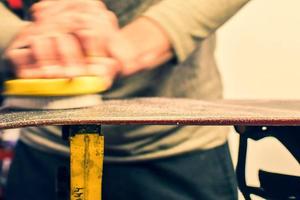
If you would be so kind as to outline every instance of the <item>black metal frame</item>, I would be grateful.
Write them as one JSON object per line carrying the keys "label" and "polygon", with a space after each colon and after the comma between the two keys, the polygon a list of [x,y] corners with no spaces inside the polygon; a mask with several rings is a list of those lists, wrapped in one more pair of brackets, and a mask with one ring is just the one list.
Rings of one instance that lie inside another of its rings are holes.
{"label": "black metal frame", "polygon": [[235,129],[240,135],[239,150],[238,157],[238,161],[236,169],[237,178],[240,190],[246,200],[251,200],[250,194],[257,195],[266,199],[300,199],[300,177],[287,175],[268,172],[259,169],[259,177],[261,185],[262,186],[258,187],[248,186],[246,180],[246,163],[247,153],[248,139],[259,140],[266,137],[274,137],[280,141],[289,151],[300,164],[300,126],[236,126]]}

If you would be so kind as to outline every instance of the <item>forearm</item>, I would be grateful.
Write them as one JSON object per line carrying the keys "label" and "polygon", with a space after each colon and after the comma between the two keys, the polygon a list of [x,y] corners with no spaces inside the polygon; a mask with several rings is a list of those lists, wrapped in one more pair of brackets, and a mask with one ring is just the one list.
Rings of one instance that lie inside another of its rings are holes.
{"label": "forearm", "polygon": [[154,68],[169,60],[172,56],[176,56],[178,61],[184,61],[194,50],[200,41],[208,36],[225,22],[239,10],[243,6],[250,0],[184,0],[163,0],[158,3],[149,9],[139,18],[132,22],[121,30],[121,37],[126,40],[114,40],[112,54],[118,59],[123,66],[123,75],[130,75],[142,70]]}
{"label": "forearm", "polygon": [[[148,62],[150,61],[154,63],[160,63],[165,61],[167,55],[172,55],[172,49],[170,41],[168,36],[164,29],[160,25],[160,24],[153,20],[146,17],[141,17],[136,20],[132,23],[122,29],[121,32],[128,37],[131,41],[141,53],[141,57]],[[154,58],[158,60],[153,61]]]}
{"label": "forearm", "polygon": [[23,27],[27,25],[27,22],[25,22],[20,19],[15,15],[8,10],[1,2],[0,5],[0,50],[0,55],[1,55],[3,51],[9,44],[12,40]]}
{"label": "forearm", "polygon": [[219,27],[238,11],[242,7],[250,0],[183,0],[163,0],[149,9],[144,15],[156,21],[164,30],[167,34],[175,51],[176,55],[179,60],[184,60],[195,48],[200,39],[205,38]]}
{"label": "forearm", "polygon": [[173,53],[170,41],[167,35],[157,22],[154,21],[145,17],[142,17],[137,19],[120,30],[121,37],[125,39],[123,45],[118,44],[116,48],[119,46],[124,47],[117,50],[122,62],[124,66],[123,71],[123,75],[130,75],[139,71],[156,67],[164,63],[170,59],[173,55]]}

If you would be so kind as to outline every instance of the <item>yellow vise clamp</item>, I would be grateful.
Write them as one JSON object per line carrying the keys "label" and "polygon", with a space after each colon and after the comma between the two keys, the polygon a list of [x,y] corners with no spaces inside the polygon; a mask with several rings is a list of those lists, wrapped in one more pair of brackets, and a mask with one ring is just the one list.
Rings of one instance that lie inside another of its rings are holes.
{"label": "yellow vise clamp", "polygon": [[104,157],[104,137],[101,133],[101,126],[97,125],[80,125],[76,126],[72,125],[73,126],[63,126],[63,134],[64,138],[69,138],[70,144],[70,200],[100,200],[102,195],[101,195],[103,163]]}

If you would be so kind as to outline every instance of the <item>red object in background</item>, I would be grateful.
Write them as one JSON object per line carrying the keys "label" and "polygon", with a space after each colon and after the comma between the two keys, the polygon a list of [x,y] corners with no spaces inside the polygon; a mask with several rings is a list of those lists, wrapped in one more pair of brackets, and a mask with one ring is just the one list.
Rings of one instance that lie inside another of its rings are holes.
{"label": "red object in background", "polygon": [[8,159],[6,158],[12,159],[14,154],[12,150],[6,150],[0,149],[0,161],[3,161],[4,159]]}
{"label": "red object in background", "polygon": [[9,4],[10,8],[15,9],[21,9],[23,6],[23,0],[7,0],[8,4]]}

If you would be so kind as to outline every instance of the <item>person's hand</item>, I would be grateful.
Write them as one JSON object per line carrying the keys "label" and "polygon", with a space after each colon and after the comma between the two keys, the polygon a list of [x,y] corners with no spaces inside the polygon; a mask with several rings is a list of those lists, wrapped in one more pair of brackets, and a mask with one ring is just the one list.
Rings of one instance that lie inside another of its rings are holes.
{"label": "person's hand", "polygon": [[122,75],[127,76],[134,74],[140,71],[147,70],[157,67],[161,65],[171,59],[174,55],[172,50],[171,43],[168,36],[158,23],[148,18],[144,17],[140,17],[129,24],[123,28],[112,38],[108,44],[108,50],[111,56],[119,61],[122,65]]}
{"label": "person's hand", "polygon": [[31,8],[35,23],[40,24],[54,24],[60,27],[61,31],[73,34],[77,37],[86,57],[108,57],[107,46],[108,41],[119,31],[118,22],[117,18],[114,13],[108,10],[103,2],[99,1],[73,0],[62,0],[58,3],[54,1],[42,1],[33,5],[32,10]]}
{"label": "person's hand", "polygon": [[[41,37],[32,40],[32,44],[26,45],[31,49],[22,48],[25,63],[20,63],[23,59],[15,59],[11,56],[12,60],[17,61],[17,65],[22,65],[28,67],[21,67],[20,77],[41,76],[41,74],[36,72],[37,68],[42,70],[42,77],[55,77],[59,75],[68,76],[72,76],[78,74],[82,74],[82,64],[88,64],[90,71],[95,71],[95,74],[109,74],[109,77],[113,77],[120,72],[124,75],[130,75],[142,70],[155,67],[165,62],[172,57],[171,45],[167,36],[158,24],[146,18],[140,18],[120,30],[117,25],[116,17],[101,4],[98,7],[92,4],[85,4],[87,1],[78,0],[70,1],[66,0],[62,0],[61,7],[51,7],[52,1],[43,1],[35,5],[32,10],[36,21],[34,23],[35,30]],[[21,52],[20,47],[26,46],[23,44],[18,47],[9,49]],[[24,43],[24,37],[20,39],[17,43]],[[76,51],[79,46],[81,47],[81,52]],[[30,38],[34,38],[33,34],[29,34]],[[24,56],[32,53],[33,56]],[[46,36],[41,33],[48,32]],[[77,40],[70,36],[71,33]],[[95,11],[87,12],[90,9]],[[82,6],[77,6],[81,3]],[[63,70],[60,69],[64,66]]]}
{"label": "person's hand", "polygon": [[88,75],[95,75],[104,77],[108,79],[109,85],[119,71],[120,67],[119,63],[115,60],[107,56],[104,45],[106,36],[103,31],[107,26],[109,30],[118,28],[115,21],[112,21],[108,27],[109,20],[115,20],[110,13],[106,20],[101,19],[102,26],[102,30],[93,27],[94,20],[92,20],[93,13],[84,15],[78,15],[74,18],[66,12],[69,16],[63,19],[72,21],[77,23],[68,24],[72,26],[63,26],[64,20],[56,22],[59,18],[50,20],[46,19],[37,20],[23,30],[16,39],[6,51],[6,56],[16,67],[17,76],[21,78],[51,78],[70,77]]}
{"label": "person's hand", "polygon": [[[170,59],[173,55],[169,39],[163,29],[155,22],[145,17],[139,18],[128,25],[121,29],[118,29],[116,17],[111,12],[107,10],[103,2],[99,1],[91,1],[77,0],[73,1],[63,0],[60,8],[51,5],[56,3],[52,1],[44,1],[35,5],[32,9],[34,14],[33,15],[38,22],[52,21],[56,18],[49,18],[49,16],[54,16],[63,24],[64,28],[70,28],[78,36],[81,41],[81,44],[85,44],[86,49],[96,49],[89,45],[89,40],[93,44],[97,42],[102,44],[101,46],[102,50],[97,50],[104,56],[109,56],[118,60],[121,66],[121,74],[128,76],[143,70],[156,67]],[[89,33],[84,33],[83,28],[92,29],[98,29],[96,36],[88,35]],[[87,19],[88,11],[96,14]],[[74,12],[81,13],[77,17]],[[94,38],[91,40],[87,39],[89,38]]]}
{"label": "person's hand", "polygon": [[103,77],[107,79],[107,84],[111,84],[118,71],[119,66],[118,62],[113,59],[105,57],[85,57],[78,39],[73,35],[66,33],[61,33],[58,31],[54,31],[55,27],[43,26],[37,26],[33,24],[24,29],[6,51],[5,55],[15,67],[17,77],[22,78],[54,78],[71,77],[89,75],[95,75]]}

